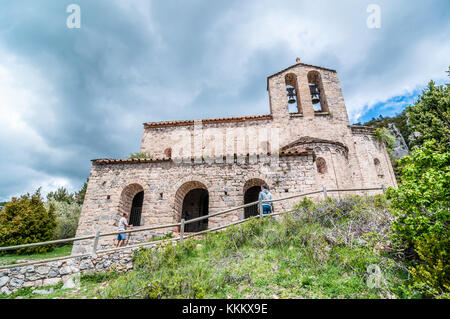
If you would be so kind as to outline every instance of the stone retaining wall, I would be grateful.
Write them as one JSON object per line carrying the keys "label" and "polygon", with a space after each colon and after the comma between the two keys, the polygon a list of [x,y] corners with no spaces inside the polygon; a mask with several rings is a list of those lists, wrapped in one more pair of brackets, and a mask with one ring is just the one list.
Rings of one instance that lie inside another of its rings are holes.
{"label": "stone retaining wall", "polygon": [[127,271],[133,268],[132,259],[133,249],[128,249],[117,252],[105,253],[94,258],[90,256],[72,258],[68,255],[68,259],[59,261],[51,262],[43,264],[31,265],[0,270],[0,293],[10,294],[15,291],[27,287],[36,287],[54,285],[61,281],[65,281],[75,274],[81,274],[94,271],[99,272],[107,272],[114,264],[117,271]]}

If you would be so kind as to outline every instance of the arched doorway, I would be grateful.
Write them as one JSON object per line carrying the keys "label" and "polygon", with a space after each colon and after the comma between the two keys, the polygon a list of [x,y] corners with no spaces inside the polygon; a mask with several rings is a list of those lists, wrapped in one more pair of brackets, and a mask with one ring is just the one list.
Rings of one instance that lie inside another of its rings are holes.
{"label": "arched doorway", "polygon": [[144,193],[145,192],[141,191],[134,196],[131,209],[129,216],[129,224],[133,225],[134,226],[140,226],[141,224],[141,220],[143,201]]}
{"label": "arched doorway", "polygon": [[[257,201],[258,201],[259,192],[261,191],[261,187],[259,186],[255,186],[251,187],[245,192],[244,197],[244,204],[251,203]],[[248,218],[252,216],[257,216],[258,214],[257,205],[252,205],[254,206],[246,207],[244,210],[244,218]]]}
{"label": "arched doorway", "polygon": [[[263,180],[258,178],[254,178],[246,182],[244,186],[244,204],[252,203],[253,202],[258,201],[259,194],[261,190],[261,185],[262,185],[266,182]],[[258,210],[257,205],[252,205],[252,206],[244,208],[244,218],[249,218],[249,217],[258,215]]]}
{"label": "arched doorway", "polygon": [[124,212],[129,214],[129,219],[128,223],[137,226],[141,226],[142,224],[141,220],[143,203],[144,199],[144,190],[142,186],[138,184],[130,184],[124,188],[122,192],[120,197],[119,208],[119,215],[122,216]]}
{"label": "arched doorway", "polygon": [[[177,191],[175,195],[175,210],[176,222],[180,222],[183,217],[186,221],[209,214],[209,193],[206,187],[203,183],[196,181],[191,181],[183,184]],[[200,221],[185,225],[184,232],[196,232],[206,230],[208,226],[208,220],[205,219]]]}
{"label": "arched doorway", "polygon": [[[209,207],[209,195],[207,190],[199,188],[191,190],[187,193],[183,201],[182,212],[182,217],[186,221],[203,216],[208,215]],[[203,220],[185,225],[184,232],[197,232],[202,231],[207,229],[208,225],[208,218]]]}

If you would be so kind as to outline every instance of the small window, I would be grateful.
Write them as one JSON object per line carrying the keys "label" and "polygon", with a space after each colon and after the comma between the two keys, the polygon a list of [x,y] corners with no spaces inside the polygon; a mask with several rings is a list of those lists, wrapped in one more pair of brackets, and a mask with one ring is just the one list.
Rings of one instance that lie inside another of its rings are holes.
{"label": "small window", "polygon": [[316,163],[317,169],[320,174],[324,174],[328,172],[327,169],[326,161],[323,158],[319,157],[318,159],[317,157]]}
{"label": "small window", "polygon": [[170,148],[166,148],[164,152],[165,157],[170,159],[172,156],[172,149]]}

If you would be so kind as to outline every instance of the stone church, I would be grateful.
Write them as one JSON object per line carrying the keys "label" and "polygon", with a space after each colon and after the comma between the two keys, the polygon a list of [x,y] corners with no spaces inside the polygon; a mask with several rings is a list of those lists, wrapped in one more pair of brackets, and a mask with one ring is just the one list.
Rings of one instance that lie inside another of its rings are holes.
{"label": "stone church", "polygon": [[[187,220],[210,213],[217,212],[257,200],[260,187],[264,182],[269,185],[273,198],[320,190],[324,187],[330,189],[367,188],[385,186],[397,186],[390,160],[384,145],[373,138],[373,128],[350,125],[336,70],[305,64],[297,58],[297,63],[268,77],[266,82],[271,113],[262,115],[193,120],[154,122],[144,123],[140,153],[146,153],[146,158],[120,159],[93,159],[88,186],[76,236],[116,231],[117,219],[125,212],[129,213],[129,222],[135,228],[177,223],[183,218]],[[185,226],[185,232],[194,232],[218,226],[257,214],[254,206]],[[130,244],[169,232],[178,233],[178,228],[132,234]],[[74,244],[73,253],[87,252],[91,243],[82,242]],[[275,203],[274,211],[280,211],[295,204],[296,200]],[[100,247],[112,247],[114,237],[100,239]],[[331,196],[342,196],[338,192]]]}

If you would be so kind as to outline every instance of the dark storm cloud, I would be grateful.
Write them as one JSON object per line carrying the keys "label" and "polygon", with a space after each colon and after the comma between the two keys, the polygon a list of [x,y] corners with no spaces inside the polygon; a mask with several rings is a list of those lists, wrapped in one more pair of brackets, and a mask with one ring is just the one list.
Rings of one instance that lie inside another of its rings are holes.
{"label": "dark storm cloud", "polygon": [[[123,157],[138,151],[143,122],[151,121],[259,114],[269,113],[265,77],[294,63],[296,57],[300,56],[304,62],[337,69],[351,117],[355,120],[361,112],[380,102],[414,89],[433,77],[444,76],[446,67],[443,62],[449,55],[449,6],[447,1],[431,1],[413,4],[407,1],[380,1],[382,12],[382,29],[369,31],[366,26],[366,7],[372,1],[317,2],[283,1],[106,1],[2,1],[0,13],[0,86],[0,125],[1,159],[0,201],[42,185],[48,190],[63,184],[76,191],[88,175],[91,159],[102,157]],[[66,24],[66,7],[72,2],[81,5],[82,29],[67,29]]]}

